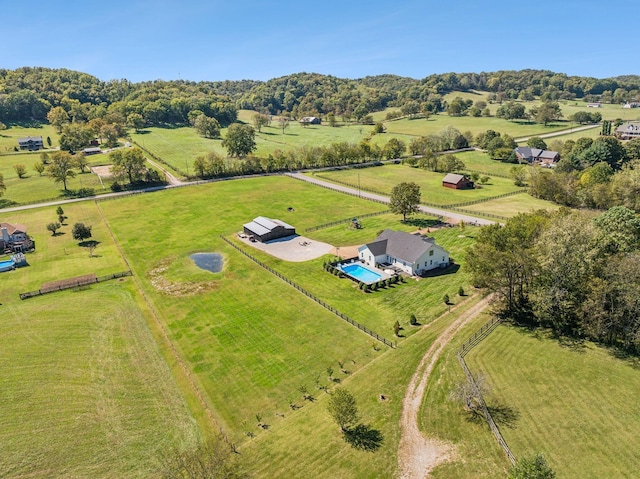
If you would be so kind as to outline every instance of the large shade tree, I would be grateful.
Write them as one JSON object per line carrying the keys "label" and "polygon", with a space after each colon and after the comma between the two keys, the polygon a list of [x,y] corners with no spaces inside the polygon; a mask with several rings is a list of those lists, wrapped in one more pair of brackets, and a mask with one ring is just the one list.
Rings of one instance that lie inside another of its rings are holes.
{"label": "large shade tree", "polygon": [[242,157],[247,155],[252,152],[257,148],[255,140],[255,129],[249,125],[245,124],[234,123],[228,127],[226,136],[222,142],[222,146],[227,149],[229,156],[233,157],[234,156]]}
{"label": "large shade tree", "polygon": [[391,211],[394,213],[403,215],[403,221],[406,221],[407,216],[419,211],[419,206],[421,197],[420,186],[413,182],[404,182],[397,185],[392,189],[389,206]]}
{"label": "large shade tree", "polygon": [[47,169],[48,175],[57,183],[62,183],[65,191],[68,191],[67,184],[68,180],[76,176],[76,174],[73,168],[76,163],[74,157],[66,151],[57,151],[51,155],[50,163]]}

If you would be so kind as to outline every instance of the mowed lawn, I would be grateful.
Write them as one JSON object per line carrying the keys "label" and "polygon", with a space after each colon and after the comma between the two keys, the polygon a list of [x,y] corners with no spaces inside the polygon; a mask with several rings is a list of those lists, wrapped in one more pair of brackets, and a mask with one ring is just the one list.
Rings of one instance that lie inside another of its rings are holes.
{"label": "mowed lawn", "polygon": [[335,171],[326,171],[315,173],[321,179],[345,183],[355,188],[362,188],[388,195],[397,184],[404,182],[415,182],[421,187],[421,201],[426,204],[449,205],[492,198],[503,194],[522,190],[513,184],[512,180],[499,177],[491,177],[488,183],[477,189],[465,190],[456,190],[441,186],[445,174],[411,167],[403,164],[385,164],[384,166],[358,169],[354,169]]}
{"label": "mowed lawn", "polygon": [[510,425],[501,425],[501,431],[516,457],[542,452],[560,477],[569,478],[637,477],[639,462],[640,403],[637,398],[640,387],[640,372],[634,363],[616,358],[607,350],[589,343],[574,348],[563,346],[543,333],[529,333],[509,326],[500,326],[467,356],[467,362],[472,372],[486,374],[493,388],[488,404],[503,406],[511,418]]}
{"label": "mowed lawn", "polygon": [[[299,391],[301,385],[313,390],[317,377],[321,384],[329,385],[325,369],[332,366],[338,378],[349,376],[340,372],[339,361],[353,374],[387,349],[381,344],[374,350],[373,339],[319,306],[221,241],[220,233],[233,238],[243,223],[261,215],[282,219],[294,225],[302,233],[306,227],[333,220],[380,210],[380,205],[336,193],[288,178],[275,177],[223,182],[99,203],[105,214],[136,275],[169,331],[172,340],[191,368],[224,428],[238,444],[248,440],[246,433],[265,434],[256,424],[255,414],[261,414],[276,426],[280,420],[276,413],[287,412],[290,400],[300,405],[310,406]],[[302,263],[287,263],[256,251],[255,256],[303,286],[330,304],[388,338],[393,339],[393,324],[397,319],[407,328],[410,313],[414,312],[425,324],[447,309],[442,302],[443,291],[448,292],[456,304],[464,299],[455,297],[460,285],[468,288],[468,280],[463,270],[453,274],[417,281],[369,294],[358,291],[351,281],[332,276],[322,270],[322,258]],[[203,251],[221,252],[226,260],[224,272],[213,274],[199,270],[186,258],[190,253]],[[462,262],[464,248],[474,242],[470,237],[459,238],[451,228],[439,241],[446,247],[457,248],[456,257]],[[362,238],[374,238],[377,233],[368,229]],[[169,268],[159,274],[153,270],[164,266]],[[292,214],[286,210],[289,206],[296,208]],[[148,212],[142,217],[136,215],[140,211]],[[413,333],[407,329],[403,336]]]}
{"label": "mowed lawn", "polygon": [[55,148],[59,145],[58,140],[58,135],[53,127],[47,124],[44,124],[38,127],[23,126],[18,124],[9,124],[7,130],[0,130],[0,155],[9,155],[15,152],[14,148],[19,148],[18,138],[33,136],[41,136],[43,141],[44,147],[48,149],[47,137],[51,138],[51,147]]}
{"label": "mowed lawn", "polygon": [[[86,201],[62,206],[67,219],[55,237],[46,228],[47,223],[59,221],[55,206],[2,214],[2,221],[13,224],[17,223],[26,226],[27,232],[36,243],[35,251],[26,255],[29,266],[0,274],[0,303],[8,303],[18,298],[18,293],[39,289],[42,283],[95,273],[97,277],[127,270],[127,266],[118,251],[109,234],[105,224],[102,220],[94,202]],[[92,240],[97,241],[98,245],[94,252],[94,256],[90,257],[87,249],[78,245],[78,241],[73,239],[71,231],[75,223],[83,223],[92,227]]]}
{"label": "mowed lawn", "polygon": [[[244,445],[241,450],[242,456],[248,458],[249,470],[253,477],[305,477],[354,479],[359,478],[385,478],[398,477],[397,454],[400,435],[399,426],[402,402],[408,383],[424,353],[455,315],[477,301],[477,296],[457,310],[421,328],[397,349],[388,351],[348,377],[343,378],[342,385],[355,396],[363,424],[380,433],[382,438],[378,449],[371,451],[359,450],[352,447],[343,440],[338,426],[333,422],[326,409],[328,396],[322,392],[314,404],[288,415],[286,420],[267,435],[261,435]],[[462,419],[459,429],[461,434],[469,436],[468,448],[464,450],[458,446],[453,457],[458,463],[463,462],[468,475],[464,476],[452,474],[444,477],[451,479],[484,477],[505,478],[506,461],[488,429],[468,423]],[[446,439],[439,433],[429,429],[425,434],[435,439]],[[436,380],[434,389],[439,389],[443,386]],[[441,409],[443,405],[439,404],[433,408]]]}
{"label": "mowed lawn", "polygon": [[515,195],[496,199],[464,207],[465,212],[472,214],[476,212],[480,214],[487,213],[507,217],[511,217],[521,213],[525,213],[540,209],[553,210],[558,210],[561,206],[552,202],[536,198],[524,192],[523,194]]}
{"label": "mowed lawn", "polygon": [[[157,466],[159,455],[175,445],[189,445],[194,443],[199,434],[189,411],[136,303],[130,278],[119,282],[104,283],[79,291],[66,291],[21,301],[14,297],[2,300],[2,320],[0,324],[0,403],[2,407],[0,418],[0,476],[4,478],[78,477],[123,478],[151,478]],[[2,273],[3,286],[20,273]]]}

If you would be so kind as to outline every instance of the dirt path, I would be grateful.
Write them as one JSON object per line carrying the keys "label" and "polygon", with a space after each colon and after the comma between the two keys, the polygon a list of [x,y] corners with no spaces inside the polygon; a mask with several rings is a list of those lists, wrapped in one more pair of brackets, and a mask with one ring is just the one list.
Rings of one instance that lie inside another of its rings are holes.
{"label": "dirt path", "polygon": [[452,446],[436,439],[425,437],[418,428],[418,415],[429,378],[434,366],[443,350],[461,328],[480,314],[488,306],[488,298],[484,298],[470,309],[464,312],[453,322],[444,331],[435,341],[423,357],[412,378],[404,398],[401,420],[401,436],[398,453],[400,479],[423,479],[429,476],[429,472],[439,464],[449,459],[453,452]]}

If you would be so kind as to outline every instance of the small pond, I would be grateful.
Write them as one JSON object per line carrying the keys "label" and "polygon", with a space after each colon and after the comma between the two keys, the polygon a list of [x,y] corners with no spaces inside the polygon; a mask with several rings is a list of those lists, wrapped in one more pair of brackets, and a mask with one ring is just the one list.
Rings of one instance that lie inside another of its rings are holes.
{"label": "small pond", "polygon": [[221,271],[224,263],[222,255],[217,253],[195,253],[190,255],[190,259],[194,261],[195,265],[201,269],[216,273]]}

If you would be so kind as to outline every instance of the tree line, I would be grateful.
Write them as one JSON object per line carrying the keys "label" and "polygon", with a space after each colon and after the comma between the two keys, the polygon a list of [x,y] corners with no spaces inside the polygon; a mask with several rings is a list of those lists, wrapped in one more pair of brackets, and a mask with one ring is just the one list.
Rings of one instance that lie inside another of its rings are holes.
{"label": "tree line", "polygon": [[640,76],[632,75],[606,79],[574,76],[542,70],[503,71],[476,73],[452,73],[431,75],[421,80],[393,75],[372,76],[359,79],[346,79],[311,73],[298,73],[262,82],[249,80],[212,82],[166,81],[161,80],[133,83],[125,79],[104,81],[85,73],[65,69],[25,68],[13,70],[0,69],[0,121],[5,123],[15,121],[45,121],[50,110],[55,107],[62,107],[74,122],[84,122],[116,113],[125,119],[134,114],[141,116],[145,125],[189,124],[189,112],[196,110],[226,126],[236,120],[238,107],[271,114],[286,113],[295,118],[310,115],[337,115],[348,121],[352,119],[360,121],[370,113],[394,106],[407,112],[448,112],[455,115],[462,109],[478,117],[484,110],[461,99],[446,105],[441,96],[454,91],[490,91],[488,101],[502,103],[511,100],[531,100],[539,96],[544,102],[580,98],[586,101],[620,102],[640,100]]}
{"label": "tree line", "polygon": [[497,295],[500,313],[518,323],[550,327],[559,335],[588,339],[618,347],[635,355],[640,352],[640,218],[631,210],[622,206],[617,206],[597,215],[592,212],[563,209],[556,212],[541,211],[519,215],[507,221],[504,226],[494,225],[483,227],[476,237],[476,244],[470,248],[467,258],[475,286],[486,288]]}

